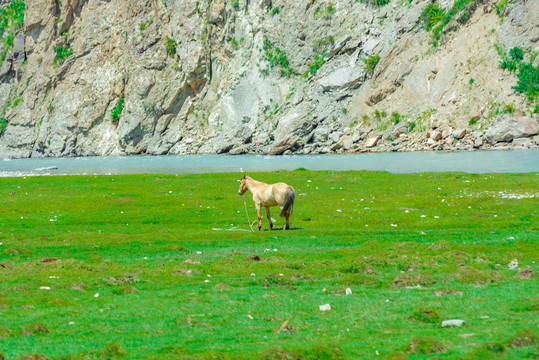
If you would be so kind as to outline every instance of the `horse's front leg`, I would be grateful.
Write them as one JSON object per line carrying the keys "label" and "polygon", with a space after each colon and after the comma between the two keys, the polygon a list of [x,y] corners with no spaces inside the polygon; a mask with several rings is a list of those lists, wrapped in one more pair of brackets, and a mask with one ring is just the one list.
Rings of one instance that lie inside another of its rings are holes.
{"label": "horse's front leg", "polygon": [[268,217],[269,225],[269,229],[272,230],[273,230],[273,225],[270,211],[270,207],[266,207],[267,219]]}
{"label": "horse's front leg", "polygon": [[261,206],[258,202],[256,205],[257,214],[258,218],[258,231],[260,231],[262,226],[262,224],[261,217],[262,219],[261,212]]}

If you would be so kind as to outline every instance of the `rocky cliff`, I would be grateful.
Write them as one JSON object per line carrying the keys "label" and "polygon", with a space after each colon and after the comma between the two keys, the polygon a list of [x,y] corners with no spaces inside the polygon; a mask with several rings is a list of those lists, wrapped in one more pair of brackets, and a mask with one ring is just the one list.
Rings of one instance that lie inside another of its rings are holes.
{"label": "rocky cliff", "polygon": [[30,0],[1,2],[2,64],[0,71],[0,157],[84,156],[93,155],[221,153],[307,154],[332,152],[397,151],[538,146],[538,96],[539,0],[506,1],[448,0],[437,2],[398,0],[304,0],[153,0],[145,1],[105,0]]}

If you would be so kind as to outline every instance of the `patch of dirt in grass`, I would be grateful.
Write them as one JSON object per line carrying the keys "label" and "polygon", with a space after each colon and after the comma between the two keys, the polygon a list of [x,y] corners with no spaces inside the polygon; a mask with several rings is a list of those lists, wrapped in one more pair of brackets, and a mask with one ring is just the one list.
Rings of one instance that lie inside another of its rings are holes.
{"label": "patch of dirt in grass", "polygon": [[514,348],[521,348],[530,346],[535,345],[538,343],[538,338],[531,330],[527,329],[522,329],[516,333],[514,337],[510,340],[509,344]]}
{"label": "patch of dirt in grass", "polygon": [[343,351],[336,345],[318,345],[308,349],[290,350],[286,350],[278,348],[274,349],[269,349],[263,352],[259,355],[258,359],[263,360],[316,360],[320,359],[329,360],[334,360],[345,359]]}
{"label": "patch of dirt in grass", "polygon": [[257,281],[257,282],[259,286],[268,287],[275,287],[282,286],[290,288],[295,290],[297,288],[295,288],[290,280],[288,280],[277,274],[270,274],[267,276]]}
{"label": "patch of dirt in grass", "polygon": [[114,277],[103,279],[104,282],[108,284],[113,286],[124,285],[128,285],[140,282],[140,278],[139,280],[136,276],[130,274],[126,274],[124,275],[116,278]]}
{"label": "patch of dirt in grass", "polygon": [[446,348],[440,343],[436,340],[430,338],[424,337],[418,337],[411,340],[403,349],[405,351],[410,354],[423,355],[427,355],[434,354],[443,353],[447,352]]}
{"label": "patch of dirt in grass", "polygon": [[29,291],[29,287],[25,284],[20,284],[22,285],[15,286],[12,290],[12,291],[17,293]]}
{"label": "patch of dirt in grass", "polygon": [[415,310],[406,318],[409,320],[418,321],[426,323],[437,323],[441,321],[441,319],[438,313],[435,309],[428,307],[423,307]]}
{"label": "patch of dirt in grass", "polygon": [[179,268],[173,271],[172,275],[180,275],[188,277],[192,277],[193,275],[193,270],[189,269]]}
{"label": "patch of dirt in grass", "polygon": [[0,326],[0,339],[4,339],[10,337],[12,333],[12,331],[10,329]]}
{"label": "patch of dirt in grass", "polygon": [[443,254],[442,255],[439,259],[440,263],[445,263],[455,265],[465,265],[465,264],[470,262],[472,257],[468,254],[464,252],[458,251],[450,251]]}
{"label": "patch of dirt in grass", "polygon": [[254,255],[256,256],[250,256],[246,258],[246,261],[261,261],[261,257],[258,255]]}
{"label": "patch of dirt in grass", "polygon": [[435,251],[448,251],[451,247],[451,243],[448,243],[450,242],[444,240],[440,240],[431,244],[429,247],[430,250]]}
{"label": "patch of dirt in grass", "polygon": [[495,271],[491,270],[482,270],[467,266],[466,266],[459,269],[458,274],[461,283],[479,285],[492,283],[496,283],[500,282],[504,280],[504,275]]}
{"label": "patch of dirt in grass", "polygon": [[113,199],[110,201],[115,202],[132,202],[132,199],[128,198],[116,198],[118,199]]}
{"label": "patch of dirt in grass", "polygon": [[0,263],[0,270],[4,269],[8,269],[9,270],[15,268],[16,265],[9,261],[3,261],[1,262]]}
{"label": "patch of dirt in grass", "polygon": [[335,284],[348,286],[353,285],[382,285],[383,281],[375,277],[361,274],[347,274],[340,278]]}
{"label": "patch of dirt in grass", "polygon": [[35,322],[35,323],[30,324],[25,327],[22,332],[23,335],[31,335],[44,334],[49,333],[49,331],[47,327],[43,324],[39,322]]}
{"label": "patch of dirt in grass", "polygon": [[392,287],[399,288],[410,287],[419,285],[423,286],[427,286],[437,283],[431,277],[423,274],[413,273],[405,273],[397,276],[393,281]]}
{"label": "patch of dirt in grass", "polygon": [[50,257],[48,258],[40,259],[39,262],[44,263],[54,263],[58,261],[59,261],[59,259],[54,257]]}
{"label": "patch of dirt in grass", "polygon": [[407,358],[405,354],[403,352],[399,351],[400,352],[395,352],[391,353],[384,357],[384,359],[389,360],[407,360]]}
{"label": "patch of dirt in grass", "polygon": [[80,291],[85,291],[85,287],[84,283],[80,282],[76,283],[74,283],[68,286],[68,289]]}
{"label": "patch of dirt in grass", "polygon": [[532,270],[530,269],[523,269],[519,271],[513,276],[516,278],[527,279],[531,279],[533,276],[534,275]]}
{"label": "patch of dirt in grass", "polygon": [[284,322],[275,328],[274,327],[274,332],[277,333],[282,333],[297,332],[298,330],[298,328],[292,324],[287,320],[284,321]]}
{"label": "patch of dirt in grass", "polygon": [[228,291],[232,289],[231,286],[221,283],[219,283],[215,285],[214,288],[216,291]]}
{"label": "patch of dirt in grass", "polygon": [[41,354],[30,354],[26,355],[23,355],[17,358],[17,360],[45,360],[49,359],[45,356]]}
{"label": "patch of dirt in grass", "polygon": [[115,359],[119,357],[127,356],[129,354],[122,346],[122,345],[115,343],[110,343],[105,346],[101,352],[102,353],[102,357],[108,359]]}
{"label": "patch of dirt in grass", "polygon": [[456,289],[446,288],[442,289],[440,289],[433,292],[432,294],[439,297],[442,296],[450,296],[455,295],[462,296],[464,293]]}
{"label": "patch of dirt in grass", "polygon": [[117,288],[113,290],[113,294],[117,295],[121,295],[134,294],[139,292],[139,290],[134,287],[130,286],[125,286],[127,287],[123,287]]}

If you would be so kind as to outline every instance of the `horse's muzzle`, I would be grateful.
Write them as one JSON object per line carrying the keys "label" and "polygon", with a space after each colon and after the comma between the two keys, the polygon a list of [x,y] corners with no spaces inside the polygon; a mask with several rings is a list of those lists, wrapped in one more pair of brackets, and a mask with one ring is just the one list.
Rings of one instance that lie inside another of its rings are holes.
{"label": "horse's muzzle", "polygon": [[240,191],[238,191],[238,193],[240,196],[244,194]]}

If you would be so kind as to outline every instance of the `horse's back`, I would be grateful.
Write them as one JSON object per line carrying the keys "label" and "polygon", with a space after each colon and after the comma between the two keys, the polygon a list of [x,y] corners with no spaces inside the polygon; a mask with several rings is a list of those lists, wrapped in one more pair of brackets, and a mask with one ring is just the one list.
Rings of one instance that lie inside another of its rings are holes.
{"label": "horse's back", "polygon": [[272,184],[272,190],[275,200],[280,204],[278,205],[282,205],[287,201],[288,197],[289,190],[290,188],[292,192],[294,191],[292,187],[285,183],[280,182],[278,183]]}

